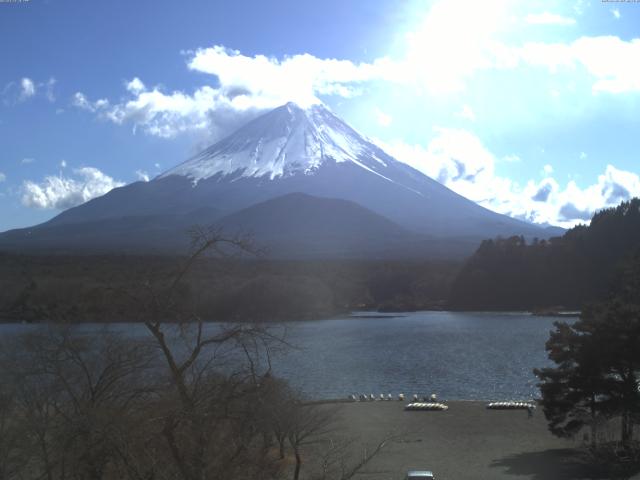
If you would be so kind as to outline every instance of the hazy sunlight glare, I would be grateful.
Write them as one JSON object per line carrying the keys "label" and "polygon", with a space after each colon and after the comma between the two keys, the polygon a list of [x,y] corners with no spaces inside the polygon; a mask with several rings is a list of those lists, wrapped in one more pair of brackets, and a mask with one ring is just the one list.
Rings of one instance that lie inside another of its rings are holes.
{"label": "hazy sunlight glare", "polygon": [[442,1],[434,4],[426,13],[418,28],[406,34],[407,47],[406,58],[407,68],[411,70],[418,82],[433,93],[458,91],[464,87],[464,77],[478,69],[490,67],[492,63],[487,53],[492,49],[495,35],[509,24],[509,0],[492,0],[480,2],[469,0]]}

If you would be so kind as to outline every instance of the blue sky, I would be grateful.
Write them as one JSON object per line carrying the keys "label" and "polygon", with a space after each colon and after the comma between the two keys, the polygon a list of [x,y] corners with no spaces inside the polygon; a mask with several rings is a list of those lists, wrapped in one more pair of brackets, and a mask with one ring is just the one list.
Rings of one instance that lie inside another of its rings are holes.
{"label": "blue sky", "polygon": [[291,100],[303,104],[323,101],[350,124],[396,156],[462,194],[494,210],[533,221],[568,226],[587,220],[594,211],[640,194],[640,114],[640,3],[575,0],[519,2],[515,0],[382,1],[250,1],[209,2],[25,0],[0,5],[0,231],[35,224],[119,185],[154,177],[262,112]]}

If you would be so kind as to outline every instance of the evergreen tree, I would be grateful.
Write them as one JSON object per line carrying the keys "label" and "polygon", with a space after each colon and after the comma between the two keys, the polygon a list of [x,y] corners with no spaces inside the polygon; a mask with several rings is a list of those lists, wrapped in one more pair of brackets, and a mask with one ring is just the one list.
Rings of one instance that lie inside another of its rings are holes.
{"label": "evergreen tree", "polygon": [[594,446],[597,438],[597,425],[609,410],[610,397],[605,394],[607,388],[602,359],[598,354],[598,347],[592,338],[579,332],[575,327],[564,323],[556,322],[546,346],[550,358],[558,365],[554,368],[537,369],[533,371],[541,381],[542,405],[552,433],[561,437],[570,437],[578,433],[583,427],[588,426],[591,430],[591,441]]}
{"label": "evergreen tree", "polygon": [[464,265],[452,284],[449,300],[452,307],[464,309],[508,310],[512,309],[553,310],[557,308],[580,309],[587,303],[606,299],[611,284],[619,267],[640,244],[640,198],[634,198],[614,208],[605,209],[595,213],[589,226],[582,225],[574,227],[562,236],[528,244],[523,237],[500,238],[484,241],[475,253]]}
{"label": "evergreen tree", "polygon": [[591,440],[595,445],[597,424],[604,419],[619,417],[621,426],[620,441],[627,448],[633,440],[633,426],[640,421],[640,250],[626,264],[613,294],[608,301],[587,307],[580,319],[571,325],[557,322],[546,345],[549,357],[557,366],[533,370],[541,381],[542,404],[551,432],[559,436],[572,436],[586,426],[591,426]]}

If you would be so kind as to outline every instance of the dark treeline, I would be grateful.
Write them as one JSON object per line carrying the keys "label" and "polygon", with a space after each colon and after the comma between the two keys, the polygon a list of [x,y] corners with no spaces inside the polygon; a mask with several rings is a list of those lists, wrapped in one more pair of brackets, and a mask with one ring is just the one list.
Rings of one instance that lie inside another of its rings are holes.
{"label": "dark treeline", "polygon": [[[419,261],[274,261],[262,258],[243,259],[203,258],[192,270],[181,286],[178,297],[206,320],[289,320],[321,318],[358,309],[411,310],[442,307],[446,300],[449,287],[459,268],[459,263]],[[83,256],[49,256],[0,254],[0,319],[7,321],[135,321],[133,314],[137,308],[132,293],[144,292],[150,285],[160,286],[173,276],[183,261],[182,257],[129,256],[119,255]]]}
{"label": "dark treeline", "polygon": [[484,241],[474,255],[468,260],[453,283],[451,290],[450,305],[463,309],[523,309],[538,310],[563,308],[568,309],[580,309],[585,303],[603,299],[611,289],[617,273],[640,247],[640,199],[636,198],[610,209],[603,210],[595,214],[589,226],[578,226],[570,230],[562,237],[528,243],[521,237],[515,237]]}

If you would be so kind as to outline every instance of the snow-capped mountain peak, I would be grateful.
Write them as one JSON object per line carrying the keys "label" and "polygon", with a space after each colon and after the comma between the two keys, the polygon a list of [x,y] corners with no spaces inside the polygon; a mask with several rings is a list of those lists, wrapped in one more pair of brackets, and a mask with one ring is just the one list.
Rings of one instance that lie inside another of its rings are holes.
{"label": "snow-capped mountain peak", "polygon": [[377,170],[387,163],[378,156],[379,149],[369,142],[336,116],[323,104],[316,104],[304,109],[291,102],[257,118],[229,136],[218,142],[181,164],[162,174],[160,178],[172,175],[186,176],[195,183],[218,174],[227,175],[232,174],[244,177],[266,177],[272,179],[299,174],[311,175],[326,161],[351,162],[377,175],[381,175]]}
{"label": "snow-capped mountain peak", "polygon": [[[396,160],[350,127],[321,104],[304,109],[290,103],[264,114],[197,155],[149,182],[135,182],[64,212],[40,227],[44,233],[33,235],[31,229],[4,237],[12,246],[30,242],[34,245],[78,245],[66,242],[70,225],[75,225],[76,241],[94,245],[108,243],[133,248],[152,244],[167,235],[175,239],[182,235],[187,225],[200,224],[278,233],[286,225],[292,226],[288,211],[292,211],[304,237],[310,241],[305,248],[334,252],[338,255],[367,244],[374,236],[388,236],[378,254],[404,254],[422,248],[423,239],[414,239],[413,234],[454,239],[469,254],[480,238],[517,235],[544,237],[552,232],[490,211],[464,198],[406,164]],[[300,195],[313,197],[302,211],[298,203],[305,200]],[[327,207],[327,199],[351,202],[355,207],[339,202]],[[373,223],[381,227],[393,222],[398,228],[370,228]],[[317,216],[324,219],[319,228],[312,228]],[[394,245],[390,238],[399,236],[405,239]],[[98,222],[101,226],[99,240],[94,233]],[[342,207],[354,213],[345,217]],[[375,219],[375,215],[382,216],[386,223]],[[344,230],[345,221],[349,222],[350,229]]]}

